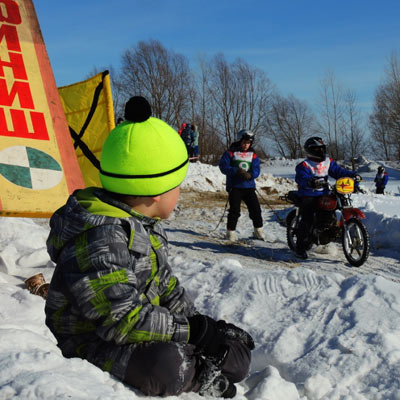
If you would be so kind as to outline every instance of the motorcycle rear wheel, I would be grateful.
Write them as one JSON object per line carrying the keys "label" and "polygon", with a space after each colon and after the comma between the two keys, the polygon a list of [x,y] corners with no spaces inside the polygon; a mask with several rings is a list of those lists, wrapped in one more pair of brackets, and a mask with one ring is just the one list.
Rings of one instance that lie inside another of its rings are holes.
{"label": "motorcycle rear wheel", "polygon": [[343,229],[342,234],[342,242],[344,254],[346,258],[350,264],[356,267],[360,267],[367,259],[369,255],[370,244],[369,235],[367,230],[363,222],[356,218],[350,218],[346,223],[347,231],[347,235],[345,229]]}
{"label": "motorcycle rear wheel", "polygon": [[[286,232],[288,246],[292,251],[296,252],[297,238],[297,232],[298,218],[296,215],[296,210],[293,210],[287,215],[286,220],[286,224],[287,234]],[[311,249],[313,243],[309,243],[306,247],[307,251]]]}
{"label": "motorcycle rear wheel", "polygon": [[297,219],[295,210],[293,210],[287,215],[286,219],[287,233],[287,240],[289,248],[293,251],[296,251],[297,236],[296,231]]}

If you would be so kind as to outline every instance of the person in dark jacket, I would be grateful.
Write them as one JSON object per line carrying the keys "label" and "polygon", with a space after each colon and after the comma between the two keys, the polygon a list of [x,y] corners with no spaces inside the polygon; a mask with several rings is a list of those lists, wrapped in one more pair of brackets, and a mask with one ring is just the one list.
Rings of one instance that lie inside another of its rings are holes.
{"label": "person in dark jacket", "polygon": [[260,175],[260,161],[252,146],[254,141],[254,133],[246,128],[237,133],[238,141],[234,142],[221,158],[219,163],[219,167],[222,173],[226,175],[226,189],[229,194],[229,209],[227,225],[227,239],[231,241],[237,241],[235,229],[240,215],[240,210],[241,202],[244,201],[248,209],[250,218],[252,220],[254,228],[254,236],[259,240],[267,240],[263,231],[263,223],[261,209],[256,193],[256,188],[255,179]]}
{"label": "person in dark jacket", "polygon": [[192,144],[191,153],[190,152],[189,157],[190,159],[191,157],[194,162],[198,160],[199,158],[199,134],[198,125],[193,125],[195,124],[191,125],[191,128],[193,132],[193,140]]}
{"label": "person in dark jacket", "polygon": [[186,146],[187,151],[190,160],[193,156],[194,144],[195,138],[195,134],[193,130],[192,129],[192,125],[188,123],[187,123],[182,131],[180,135]]}
{"label": "person in dark jacket", "polygon": [[296,250],[296,255],[305,260],[308,256],[306,250],[309,244],[310,229],[316,208],[318,197],[330,193],[327,184],[328,180],[328,176],[338,179],[342,177],[353,177],[357,183],[362,179],[357,173],[340,167],[334,160],[326,155],[326,146],[321,137],[314,136],[305,141],[304,148],[307,158],[296,166],[296,171],[295,180],[298,186],[298,194],[301,198],[300,215],[301,216],[298,228]]}
{"label": "person in dark jacket", "polygon": [[47,242],[49,255],[56,266],[49,288],[45,306],[46,324],[54,335],[64,356],[83,358],[149,396],[177,396],[184,392],[194,391],[205,396],[232,398],[236,392],[235,383],[245,378],[248,374],[254,341],[248,333],[235,325],[200,314],[168,263],[168,240],[159,220],[168,218],[178,201],[179,188],[188,170],[188,155],[183,141],[168,124],[151,116],[151,107],[143,97],[135,96],[126,103],[125,120],[111,131],[102,149],[100,177],[103,188],[93,187],[75,191],[64,206],[55,212],[50,221],[51,230]]}
{"label": "person in dark jacket", "polygon": [[181,126],[181,127],[178,132],[178,133],[180,137],[187,124],[186,123],[182,123]]}
{"label": "person in dark jacket", "polygon": [[379,166],[374,180],[376,188],[376,193],[379,194],[384,194],[384,191],[386,186],[388,182],[388,174],[383,166]]}

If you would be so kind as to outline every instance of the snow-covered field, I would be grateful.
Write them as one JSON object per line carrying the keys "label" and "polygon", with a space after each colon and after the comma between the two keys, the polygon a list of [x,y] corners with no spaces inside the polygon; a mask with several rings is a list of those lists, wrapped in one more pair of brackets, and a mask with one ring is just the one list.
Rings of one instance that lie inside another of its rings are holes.
{"label": "snow-covered field", "polygon": [[[199,163],[191,164],[188,176],[184,183],[181,204],[165,224],[170,241],[170,258],[175,272],[192,295],[199,310],[218,319],[223,318],[248,330],[256,341],[250,376],[238,386],[237,399],[264,400],[324,399],[333,400],[399,400],[400,394],[400,170],[387,167],[390,178],[386,196],[373,194],[373,184],[377,163],[367,161],[359,168],[364,179],[362,186],[368,193],[353,195],[354,203],[366,213],[366,223],[371,239],[371,255],[361,268],[349,267],[339,246],[335,244],[313,249],[308,260],[299,262],[287,247],[285,228],[278,222],[289,212],[289,205],[277,205],[273,200],[295,187],[293,182],[295,161],[278,159],[262,163],[262,175],[257,181],[265,223],[266,242],[252,240],[252,225],[244,208],[238,226],[238,236],[248,243],[243,246],[227,246],[223,242],[226,221],[224,179],[218,168]],[[48,229],[46,220],[0,218],[0,399],[135,399],[144,397],[141,393],[122,384],[107,373],[80,359],[64,359],[44,323],[44,299],[29,293],[23,279],[42,271],[49,282],[54,269],[45,248]],[[185,400],[202,399],[197,394],[187,393],[178,397]]]}

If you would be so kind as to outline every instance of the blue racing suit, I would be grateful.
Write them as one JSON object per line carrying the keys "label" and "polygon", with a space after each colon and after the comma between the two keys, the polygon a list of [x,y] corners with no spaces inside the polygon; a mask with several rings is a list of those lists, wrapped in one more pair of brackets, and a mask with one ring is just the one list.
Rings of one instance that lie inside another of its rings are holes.
{"label": "blue racing suit", "polygon": [[313,181],[317,178],[327,182],[329,175],[336,180],[343,177],[354,177],[356,172],[345,169],[338,165],[333,159],[326,157],[324,161],[319,162],[308,159],[308,158],[296,166],[296,171],[295,180],[298,185],[298,194],[302,199],[300,207],[300,213],[301,217],[298,228],[297,241],[297,251],[305,251],[309,244],[309,234],[313,219],[318,197],[329,193],[329,189],[326,185],[317,188],[312,186]]}

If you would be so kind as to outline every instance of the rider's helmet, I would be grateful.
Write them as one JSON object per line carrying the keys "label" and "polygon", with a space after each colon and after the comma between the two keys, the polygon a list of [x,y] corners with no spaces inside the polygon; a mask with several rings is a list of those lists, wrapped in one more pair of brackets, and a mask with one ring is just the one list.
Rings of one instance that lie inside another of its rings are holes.
{"label": "rider's helmet", "polygon": [[253,132],[247,129],[241,129],[237,134],[237,140],[240,141],[244,140],[249,140],[251,141],[251,145],[253,144],[255,135],[254,134]]}
{"label": "rider's helmet", "polygon": [[316,161],[324,161],[326,157],[326,146],[322,139],[322,138],[316,136],[314,137],[309,137],[304,144],[304,149],[307,155],[311,160]]}
{"label": "rider's helmet", "polygon": [[383,166],[379,166],[378,169],[378,173],[381,174],[385,172],[385,168]]}

